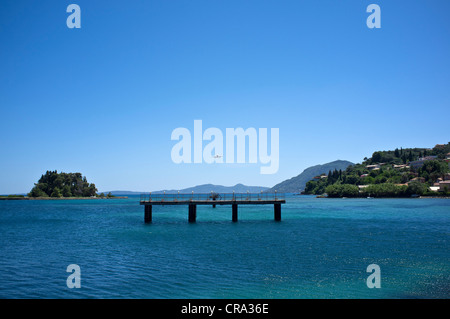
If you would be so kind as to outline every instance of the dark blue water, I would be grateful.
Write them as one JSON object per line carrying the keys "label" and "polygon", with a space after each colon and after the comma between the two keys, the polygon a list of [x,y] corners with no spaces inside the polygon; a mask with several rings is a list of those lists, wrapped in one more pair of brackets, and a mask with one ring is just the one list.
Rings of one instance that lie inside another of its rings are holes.
{"label": "dark blue water", "polygon": [[[144,224],[144,210],[136,198],[108,200],[8,201],[0,201],[0,298],[450,298],[450,254],[448,246],[450,231],[450,199],[320,199],[303,196],[292,196],[282,208],[282,222],[273,222],[273,206],[239,206],[239,223],[231,223],[231,207],[197,207],[197,224],[187,223],[188,207],[153,207],[153,224]],[[69,289],[66,285],[67,274],[66,269],[69,264],[78,264],[81,269],[81,288]],[[366,266],[377,263],[381,270],[381,288],[368,289]]]}

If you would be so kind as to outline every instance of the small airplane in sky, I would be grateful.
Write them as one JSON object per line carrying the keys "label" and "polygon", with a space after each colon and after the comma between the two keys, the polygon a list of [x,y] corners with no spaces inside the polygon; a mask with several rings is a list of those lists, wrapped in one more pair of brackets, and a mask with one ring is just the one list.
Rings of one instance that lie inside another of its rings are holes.
{"label": "small airplane in sky", "polygon": [[220,155],[216,155],[212,158],[221,158],[224,156]]}

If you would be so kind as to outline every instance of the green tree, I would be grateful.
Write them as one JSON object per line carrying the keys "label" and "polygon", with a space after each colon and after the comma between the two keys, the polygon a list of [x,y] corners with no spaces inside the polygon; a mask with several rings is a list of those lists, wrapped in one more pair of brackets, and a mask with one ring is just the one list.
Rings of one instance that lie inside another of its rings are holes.
{"label": "green tree", "polygon": [[345,182],[346,184],[350,184],[357,185],[360,180],[360,178],[356,175],[348,175],[346,176],[345,177]]}
{"label": "green tree", "polygon": [[62,194],[59,188],[57,187],[55,187],[51,195],[51,197],[57,198],[62,197]]}
{"label": "green tree", "polygon": [[43,191],[37,184],[36,186],[34,186],[28,195],[30,197],[48,197],[48,194]]}
{"label": "green tree", "polygon": [[346,184],[342,184],[342,196],[345,197],[357,197],[359,194],[359,188],[355,185]]}
{"label": "green tree", "polygon": [[97,190],[94,184],[89,184],[85,183],[88,184],[84,186],[83,189],[83,195],[84,197],[88,197],[95,196],[97,191]]}
{"label": "green tree", "polygon": [[372,156],[372,163],[377,163],[381,162],[382,154],[381,152],[374,152]]}
{"label": "green tree", "polygon": [[328,197],[357,197],[359,194],[359,189],[357,186],[348,184],[335,184],[326,187],[325,191],[328,195]]}
{"label": "green tree", "polygon": [[410,182],[407,188],[407,193],[411,195],[423,195],[426,191],[427,193],[428,188],[426,185],[417,181]]}
{"label": "green tree", "polygon": [[363,193],[368,196],[377,197],[404,197],[405,195],[406,186],[397,186],[391,183],[386,183],[382,184],[374,184],[370,185],[363,190]]}
{"label": "green tree", "polygon": [[72,195],[71,190],[69,185],[64,185],[62,191],[63,198],[64,197],[72,197]]}
{"label": "green tree", "polygon": [[373,184],[375,180],[372,176],[368,176],[364,177],[362,181],[362,185],[364,185]]}
{"label": "green tree", "polygon": [[382,175],[378,175],[374,180],[374,183],[377,184],[381,184],[387,182],[387,177]]}

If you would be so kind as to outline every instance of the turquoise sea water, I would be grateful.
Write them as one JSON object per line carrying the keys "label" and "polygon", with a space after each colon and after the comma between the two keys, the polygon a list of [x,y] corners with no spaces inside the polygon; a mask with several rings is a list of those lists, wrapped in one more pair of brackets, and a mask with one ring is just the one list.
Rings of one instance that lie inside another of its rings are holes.
{"label": "turquoise sea water", "polygon": [[[187,223],[188,208],[180,206],[153,207],[153,224],[144,224],[144,209],[137,198],[106,200],[13,201],[0,201],[0,298],[450,298],[450,254],[448,244],[450,232],[450,199],[321,199],[305,196],[291,196],[282,207],[282,222],[273,222],[273,206],[239,206],[239,222],[231,223],[231,206],[197,207],[197,224]],[[66,269],[69,264],[78,264],[81,269],[81,289],[69,289],[66,285],[67,274]],[[371,264],[379,264],[381,271],[381,288],[368,289],[366,267]]]}

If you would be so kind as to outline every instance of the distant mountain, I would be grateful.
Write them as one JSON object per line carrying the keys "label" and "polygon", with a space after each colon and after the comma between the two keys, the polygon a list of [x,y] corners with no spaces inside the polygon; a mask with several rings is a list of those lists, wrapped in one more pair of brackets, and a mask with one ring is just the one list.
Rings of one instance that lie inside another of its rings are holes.
{"label": "distant mountain", "polygon": [[323,174],[327,174],[331,170],[345,170],[349,166],[355,164],[349,161],[341,160],[337,160],[332,162],[320,165],[313,166],[306,169],[299,175],[290,179],[284,181],[276,185],[269,190],[271,191],[275,191],[282,193],[297,193],[305,188],[307,182],[311,180],[316,176]]}
{"label": "distant mountain", "polygon": [[110,193],[115,196],[121,195],[122,196],[135,195],[139,195],[145,192],[129,191],[116,190],[114,191],[108,191],[98,192],[99,194],[102,193],[106,194]]}
{"label": "distant mountain", "polygon": [[[247,192],[254,193],[268,190],[268,187],[256,186],[248,186],[241,184],[237,184],[233,186],[227,186],[208,184],[204,184],[188,188],[177,190],[165,190],[167,194],[173,193],[177,193],[178,191],[181,193],[192,193],[193,190],[195,194],[196,193],[209,193],[212,191],[218,193],[232,193],[233,191],[236,193],[243,193]],[[157,191],[151,193],[161,193],[165,191]]]}
{"label": "distant mountain", "polygon": [[[183,193],[192,193],[193,190],[195,194],[196,193],[209,193],[212,191],[218,193],[232,193],[233,191],[236,193],[246,193],[247,191],[251,193],[257,193],[268,190],[268,187],[256,186],[248,186],[241,184],[237,184],[233,186],[227,186],[208,184],[204,184],[196,186],[178,190],[168,190],[152,191],[152,194],[159,194],[165,191],[167,195],[168,194],[173,194],[178,192]],[[111,195],[137,195],[149,192],[143,192],[121,191],[111,191]],[[103,192],[106,194],[109,192]]]}

